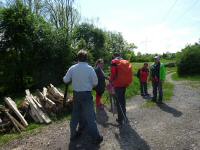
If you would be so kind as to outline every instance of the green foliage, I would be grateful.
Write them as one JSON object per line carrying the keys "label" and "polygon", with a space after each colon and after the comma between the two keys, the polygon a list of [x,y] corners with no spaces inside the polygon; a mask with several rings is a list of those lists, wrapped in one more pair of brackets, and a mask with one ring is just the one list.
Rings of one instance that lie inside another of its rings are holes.
{"label": "green foliage", "polygon": [[200,75],[186,76],[180,76],[176,73],[175,72],[172,76],[172,79],[175,80],[180,81],[184,80],[185,82],[185,80],[194,81],[200,81]]}
{"label": "green foliage", "polygon": [[15,2],[17,3],[8,8],[4,8],[0,13],[1,22],[0,23],[0,33],[1,37],[0,46],[1,49],[0,54],[0,66],[1,70],[0,75],[1,88],[0,94],[4,95],[8,93],[11,93],[23,91],[26,88],[39,88],[51,82],[51,83],[56,84],[62,82],[62,77],[64,74],[66,69],[71,63],[72,58],[70,45],[67,39],[68,39],[66,32],[66,30],[62,29],[56,30],[42,18],[33,14],[19,1]]}
{"label": "green foliage", "polygon": [[178,53],[177,67],[178,75],[182,76],[189,75],[199,75],[200,73],[200,44],[198,43],[197,43],[193,45],[190,45],[184,48],[181,53]]}
{"label": "green foliage", "polygon": [[77,49],[81,49],[82,48],[88,50],[91,55],[89,55],[90,61],[91,62],[93,62],[99,58],[101,58],[103,55],[103,51],[105,40],[104,34],[102,30],[97,28],[90,24],[84,23],[75,28],[73,33],[73,37],[77,44]]}

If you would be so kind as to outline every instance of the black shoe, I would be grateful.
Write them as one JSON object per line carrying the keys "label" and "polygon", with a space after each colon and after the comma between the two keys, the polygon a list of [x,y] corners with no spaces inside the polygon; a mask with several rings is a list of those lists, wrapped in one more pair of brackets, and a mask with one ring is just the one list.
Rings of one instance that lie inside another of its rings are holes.
{"label": "black shoe", "polygon": [[70,137],[70,141],[72,142],[76,140],[80,137],[82,133],[80,132],[76,132],[74,136]]}
{"label": "black shoe", "polygon": [[145,94],[141,94],[142,97],[146,95]]}
{"label": "black shoe", "polygon": [[116,119],[116,122],[120,125],[124,124],[123,123],[123,121],[119,119]]}
{"label": "black shoe", "polygon": [[147,93],[144,95],[149,97],[151,95]]}
{"label": "black shoe", "polygon": [[161,101],[156,102],[159,104],[163,104],[163,102]]}
{"label": "black shoe", "polygon": [[92,142],[93,144],[98,145],[103,141],[103,136],[100,136]]}

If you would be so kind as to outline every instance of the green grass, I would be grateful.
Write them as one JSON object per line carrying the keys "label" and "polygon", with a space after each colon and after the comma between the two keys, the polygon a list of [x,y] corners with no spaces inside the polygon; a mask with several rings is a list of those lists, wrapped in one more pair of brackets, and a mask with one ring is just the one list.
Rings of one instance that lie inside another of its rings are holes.
{"label": "green grass", "polygon": [[185,76],[181,77],[176,73],[175,72],[172,76],[172,79],[178,81],[184,80],[195,81],[200,81],[200,75],[190,76]]}
{"label": "green grass", "polygon": [[20,133],[3,134],[0,134],[0,146],[1,146],[13,140],[22,138],[28,135],[33,134],[39,133],[44,125],[33,123],[31,123],[26,129],[26,130]]}
{"label": "green grass", "polygon": [[[173,95],[174,88],[174,84],[173,84],[170,82],[164,82],[163,87],[163,101],[165,102],[170,101]],[[147,108],[151,108],[157,105],[155,104],[157,103],[155,103],[151,101],[149,101],[145,102],[142,106],[142,107]]]}

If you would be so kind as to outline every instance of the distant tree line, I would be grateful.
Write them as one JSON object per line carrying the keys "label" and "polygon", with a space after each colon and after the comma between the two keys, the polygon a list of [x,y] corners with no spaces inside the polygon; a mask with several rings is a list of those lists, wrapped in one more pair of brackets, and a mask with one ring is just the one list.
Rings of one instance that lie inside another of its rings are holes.
{"label": "distant tree line", "polygon": [[27,88],[40,88],[49,83],[58,84],[62,83],[62,78],[65,73],[67,68],[76,61],[76,54],[79,49],[84,49],[88,50],[89,56],[89,61],[92,65],[99,58],[104,58],[105,62],[110,62],[113,52],[121,52],[125,58],[131,60],[135,55],[133,49],[137,47],[132,43],[127,43],[121,34],[117,32],[105,31],[89,23],[80,23],[81,15],[74,6],[75,0],[7,0],[6,3],[0,5],[0,97],[4,96],[11,93],[21,92]]}

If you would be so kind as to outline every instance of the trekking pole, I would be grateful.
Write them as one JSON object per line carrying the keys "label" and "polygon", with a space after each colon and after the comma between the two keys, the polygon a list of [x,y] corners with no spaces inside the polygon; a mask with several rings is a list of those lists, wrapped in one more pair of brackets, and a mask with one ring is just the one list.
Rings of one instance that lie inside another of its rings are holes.
{"label": "trekking pole", "polygon": [[126,115],[124,113],[121,105],[116,95],[115,96],[114,95],[115,99],[119,105],[121,111],[123,116],[126,123],[128,123],[128,119]]}
{"label": "trekking pole", "polygon": [[63,105],[63,109],[66,105],[66,101],[68,89],[68,83],[65,88],[64,98]]}

